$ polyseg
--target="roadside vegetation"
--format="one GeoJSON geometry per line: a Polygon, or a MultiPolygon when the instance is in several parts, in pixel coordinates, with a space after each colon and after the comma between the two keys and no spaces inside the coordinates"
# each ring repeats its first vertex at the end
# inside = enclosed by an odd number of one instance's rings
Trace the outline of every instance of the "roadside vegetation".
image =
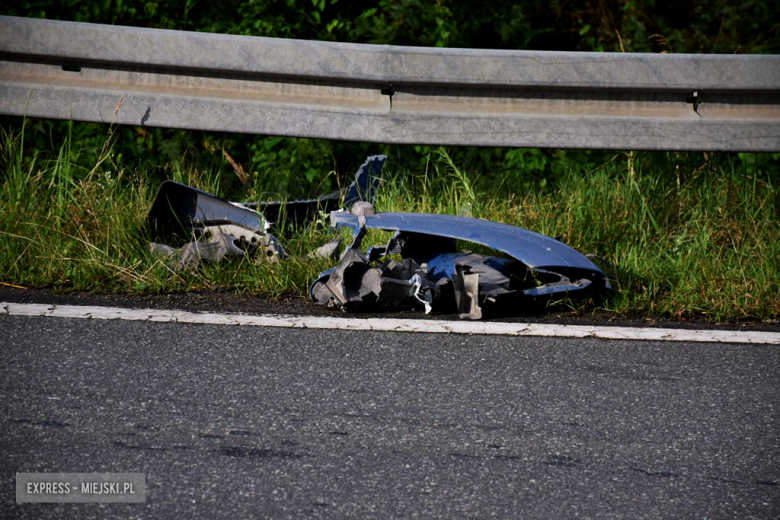
{"type": "MultiPolygon", "coordinates": [[[[585,313],[599,309],[621,314],[731,321],[745,319],[770,320],[780,318],[780,194],[773,156],[749,154],[610,153],[591,156],[583,153],[516,151],[515,160],[525,159],[524,168],[505,161],[503,171],[484,168],[494,150],[392,147],[375,207],[381,211],[410,211],[462,214],[518,225],[557,238],[584,253],[594,253],[606,260],[605,270],[614,272],[618,292],[612,300],[597,305],[592,302],[562,304],[585,313]],[[534,160],[554,163],[554,171],[544,174],[530,166],[534,160]]],[[[141,230],[160,181],[168,177],[233,200],[279,199],[275,177],[251,171],[239,176],[228,160],[187,160],[160,166],[125,164],[118,155],[113,128],[103,127],[107,138],[98,151],[80,148],[73,140],[73,131],[47,149],[25,148],[26,123],[3,130],[0,142],[0,282],[26,287],[50,287],[62,291],[160,292],[225,289],[266,297],[306,297],[307,289],[319,271],[332,267],[333,261],[305,259],[305,255],[334,236],[320,221],[301,229],[283,229],[278,232],[292,259],[274,264],[263,259],[242,258],[176,272],[148,253],[149,238],[141,230]]],[[[343,173],[323,172],[320,184],[347,185],[355,169],[343,173]]],[[[387,237],[375,232],[363,244],[382,243],[387,237]]],[[[326,193],[329,187],[307,195],[326,193]]]]}
{"type": "MultiPolygon", "coordinates": [[[[418,211],[465,214],[517,225],[560,239],[582,252],[604,257],[617,277],[615,298],[600,305],[611,313],[714,320],[780,319],[780,154],[727,154],[409,147],[139,127],[110,127],[106,125],[0,117],[0,283],[29,287],[52,287],[57,290],[152,292],[222,289],[269,297],[305,297],[309,282],[332,261],[298,259],[333,236],[320,222],[303,229],[277,231],[292,259],[277,263],[240,259],[174,273],[148,254],[148,239],[141,230],[159,183],[170,178],[235,201],[288,200],[325,194],[348,184],[367,154],[385,153],[389,158],[376,205],[382,211],[418,211]]],[[[696,0],[684,3],[602,0],[534,2],[530,0],[462,1],[382,0],[367,2],[324,0],[228,0],[224,2],[113,0],[74,3],[70,0],[25,0],[0,6],[0,14],[85,22],[246,35],[378,44],[473,48],[675,53],[780,53],[780,35],[773,14],[780,11],[780,0],[731,2],[696,0]]],[[[587,313],[599,308],[595,303],[560,303],[587,313]]],[[[374,244],[387,237],[375,232],[363,243],[374,244]]]]}

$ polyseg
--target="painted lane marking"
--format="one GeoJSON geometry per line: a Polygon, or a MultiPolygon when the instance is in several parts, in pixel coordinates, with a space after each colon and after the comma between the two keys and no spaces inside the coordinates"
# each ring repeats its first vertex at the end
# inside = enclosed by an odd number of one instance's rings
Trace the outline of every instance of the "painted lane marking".
{"type": "Polygon", "coordinates": [[[410,320],[387,318],[372,318],[364,319],[314,316],[225,314],[152,309],[135,309],[110,307],[8,303],[3,301],[0,305],[0,315],[119,320],[243,326],[401,332],[527,336],[614,339],[626,340],[765,344],[780,345],[780,333],[748,331],[733,331],[597,326],[488,322],[419,320],[410,320]]]}

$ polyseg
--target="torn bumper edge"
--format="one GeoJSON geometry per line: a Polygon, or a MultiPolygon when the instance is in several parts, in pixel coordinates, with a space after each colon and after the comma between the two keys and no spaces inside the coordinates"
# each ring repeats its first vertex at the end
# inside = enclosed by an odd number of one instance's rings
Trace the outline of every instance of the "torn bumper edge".
{"type": "MultiPolygon", "coordinates": [[[[525,265],[528,269],[541,276],[558,277],[558,281],[522,290],[521,295],[528,297],[541,297],[561,293],[575,293],[588,289],[603,292],[612,292],[612,287],[604,272],[585,256],[569,246],[557,240],[523,228],[485,220],[459,216],[409,213],[383,213],[361,218],[346,212],[332,212],[331,221],[333,227],[347,227],[353,229],[355,240],[352,247],[358,247],[366,229],[377,229],[402,233],[425,235],[433,237],[467,241],[485,246],[505,254],[525,265]]],[[[432,256],[428,253],[427,258],[413,258],[418,261],[438,261],[454,272],[457,268],[451,258],[444,258],[448,254],[432,256]]],[[[321,273],[310,289],[310,297],[314,298],[313,291],[316,284],[332,273],[332,269],[321,273]]]]}

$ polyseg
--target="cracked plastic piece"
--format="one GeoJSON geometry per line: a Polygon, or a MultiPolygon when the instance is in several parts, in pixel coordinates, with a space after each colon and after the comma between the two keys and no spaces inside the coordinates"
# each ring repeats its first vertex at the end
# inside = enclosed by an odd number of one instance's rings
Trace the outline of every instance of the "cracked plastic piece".
{"type": "Polygon", "coordinates": [[[219,226],[206,227],[199,240],[191,241],[178,248],[159,243],[151,243],[149,247],[152,255],[168,259],[168,267],[173,270],[178,270],[195,267],[202,260],[218,262],[227,256],[241,256],[262,251],[269,261],[277,261],[281,258],[286,258],[287,254],[276,238],[270,234],[254,237],[251,241],[247,241],[245,235],[239,238],[229,233],[222,232],[219,226]]]}
{"type": "Polygon", "coordinates": [[[427,263],[428,274],[433,280],[450,279],[454,284],[456,304],[461,318],[478,319],[482,318],[482,307],[480,303],[480,298],[490,305],[495,304],[499,305],[508,303],[509,299],[517,297],[517,291],[512,288],[511,278],[522,279],[526,271],[525,267],[517,261],[492,257],[467,252],[465,253],[444,253],[433,258],[427,263]]]}
{"type": "Polygon", "coordinates": [[[157,238],[187,240],[191,239],[193,231],[204,227],[225,225],[234,226],[243,230],[263,235],[270,226],[263,216],[254,210],[228,202],[208,193],[174,181],[164,181],[160,187],[148,215],[147,226],[152,235],[157,238]]]}
{"type": "Polygon", "coordinates": [[[273,261],[288,257],[285,250],[274,236],[266,232],[269,225],[262,215],[239,204],[227,202],[203,191],[172,181],[165,181],[160,187],[147,219],[147,228],[155,239],[180,245],[178,248],[156,242],[150,243],[150,250],[154,255],[169,258],[169,268],[176,270],[193,267],[203,260],[218,261],[227,256],[241,256],[262,251],[264,256],[273,261]]]}
{"type": "Polygon", "coordinates": [[[430,292],[426,290],[426,284],[423,278],[420,274],[414,274],[410,280],[412,287],[409,292],[409,294],[424,306],[425,314],[429,314],[432,310],[432,296],[430,292]]]}
{"type": "MultiPolygon", "coordinates": [[[[521,228],[505,224],[474,218],[446,215],[407,213],[379,213],[366,217],[365,228],[371,229],[393,230],[472,242],[483,245],[506,254],[532,268],[554,267],[587,271],[593,276],[604,278],[604,273],[586,257],[572,248],[550,237],[521,228]]],[[[331,223],[336,227],[346,226],[354,229],[358,228],[358,217],[345,212],[333,212],[331,216],[331,223]]],[[[414,253],[418,256],[428,253],[434,255],[443,251],[433,250],[414,253]]],[[[425,244],[427,240],[421,240],[421,245],[425,244]]]]}
{"type": "MultiPolygon", "coordinates": [[[[269,216],[276,221],[284,207],[289,221],[300,224],[317,215],[320,209],[331,211],[339,207],[341,191],[316,199],[284,203],[278,202],[246,204],[225,201],[211,194],[174,181],[164,181],[160,187],[147,218],[147,228],[153,238],[170,243],[177,243],[182,246],[178,248],[156,242],[149,245],[153,254],[171,258],[170,268],[180,269],[196,265],[201,260],[219,261],[226,256],[242,256],[247,253],[261,252],[271,261],[287,258],[286,252],[275,236],[266,233],[272,224],[265,218],[269,216]],[[258,207],[266,216],[257,212],[258,207]]],[[[378,155],[368,157],[358,170],[355,180],[346,190],[344,205],[349,208],[356,206],[359,214],[373,214],[373,200],[381,180],[381,172],[387,157],[378,155]]],[[[332,241],[316,250],[313,255],[327,257],[334,255],[333,249],[339,247],[340,242],[332,241]]]]}
{"type": "Polygon", "coordinates": [[[342,206],[350,210],[356,202],[364,201],[372,204],[381,181],[381,173],[387,157],[383,155],[369,156],[356,173],[355,181],[347,187],[343,205],[340,204],[342,192],[336,191],[328,195],[313,199],[285,202],[265,202],[244,204],[251,209],[258,209],[271,223],[279,223],[281,213],[286,214],[287,222],[293,225],[301,225],[317,217],[321,211],[329,213],[338,209],[342,206]]]}
{"type": "Polygon", "coordinates": [[[482,318],[482,310],[478,303],[479,295],[479,274],[466,274],[464,266],[458,265],[456,268],[456,275],[452,279],[454,286],[454,291],[459,317],[476,320],[482,318]]]}
{"type": "MultiPolygon", "coordinates": [[[[341,196],[340,191],[316,199],[286,202],[238,203],[228,202],[208,193],[174,181],[164,181],[161,185],[148,215],[147,225],[154,237],[170,239],[172,235],[189,240],[193,229],[216,225],[233,225],[262,235],[277,221],[284,207],[289,222],[301,224],[318,215],[318,211],[330,212],[339,208],[341,196]]],[[[377,155],[368,157],[356,174],[355,180],[347,189],[343,206],[350,209],[356,202],[363,201],[372,203],[381,180],[381,173],[387,156],[377,155]]]]}
{"type": "Polygon", "coordinates": [[[429,290],[429,285],[424,278],[424,273],[413,260],[408,259],[403,262],[387,261],[379,267],[373,267],[363,253],[357,249],[348,249],[336,267],[321,274],[317,281],[311,286],[310,295],[317,304],[332,308],[337,308],[348,311],[354,311],[375,308],[394,308],[414,306],[419,302],[427,309],[432,298],[423,294],[429,290]]]}
{"type": "MultiPolygon", "coordinates": [[[[605,274],[589,259],[571,247],[555,239],[522,228],[485,220],[458,216],[408,213],[380,213],[366,218],[362,226],[357,217],[344,212],[335,212],[330,215],[333,227],[349,227],[357,231],[362,228],[371,229],[394,230],[398,232],[386,247],[392,247],[404,257],[411,257],[420,264],[428,264],[443,252],[455,252],[455,239],[483,245],[516,259],[533,272],[534,276],[540,279],[548,290],[532,290],[528,296],[580,290],[586,287],[596,290],[612,290],[605,274]],[[582,279],[592,282],[587,285],[582,279]]],[[[491,257],[493,266],[505,263],[502,259],[491,257]]],[[[449,266],[449,273],[454,275],[454,266],[449,266]]],[[[374,258],[382,255],[372,252],[374,258]]]]}
{"type": "Polygon", "coordinates": [[[316,249],[315,251],[308,254],[306,258],[321,258],[337,260],[339,257],[339,251],[341,247],[341,239],[337,238],[329,241],[316,249]]]}
{"type": "Polygon", "coordinates": [[[165,244],[155,243],[150,243],[150,250],[153,255],[169,259],[168,266],[175,271],[196,266],[202,260],[219,261],[226,255],[242,256],[246,253],[235,245],[233,236],[220,234],[209,241],[192,241],[179,248],[174,248],[165,244]]]}
{"type": "MultiPolygon", "coordinates": [[[[421,266],[419,278],[410,283],[420,286],[410,294],[428,310],[455,311],[463,318],[480,319],[484,312],[505,312],[524,300],[529,301],[557,294],[572,296],[587,289],[596,293],[611,291],[611,285],[602,271],[585,256],[557,240],[525,229],[489,221],[459,216],[400,213],[384,213],[359,217],[343,211],[331,213],[333,227],[351,227],[354,232],[353,244],[344,254],[342,261],[360,246],[367,229],[396,230],[396,235],[385,245],[368,248],[366,261],[370,263],[390,254],[399,254],[406,260],[421,266]],[[504,258],[456,251],[456,239],[480,244],[512,257],[504,258]]],[[[312,299],[314,287],[328,279],[329,271],[322,274],[312,287],[312,299]]],[[[335,302],[335,306],[347,309],[345,305],[335,302]]]]}

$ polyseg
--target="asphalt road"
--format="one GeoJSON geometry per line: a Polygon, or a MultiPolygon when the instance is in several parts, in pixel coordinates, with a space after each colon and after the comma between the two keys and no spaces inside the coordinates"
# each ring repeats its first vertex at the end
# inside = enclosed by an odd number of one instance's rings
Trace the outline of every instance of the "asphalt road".
{"type": "Polygon", "coordinates": [[[492,517],[539,518],[604,517],[777,518],[780,513],[780,347],[748,346],[302,330],[0,316],[0,429],[0,495],[3,516],[27,518],[144,517],[150,518],[277,517],[492,517]],[[146,504],[14,504],[15,472],[146,472],[149,491],[146,504]]]}

